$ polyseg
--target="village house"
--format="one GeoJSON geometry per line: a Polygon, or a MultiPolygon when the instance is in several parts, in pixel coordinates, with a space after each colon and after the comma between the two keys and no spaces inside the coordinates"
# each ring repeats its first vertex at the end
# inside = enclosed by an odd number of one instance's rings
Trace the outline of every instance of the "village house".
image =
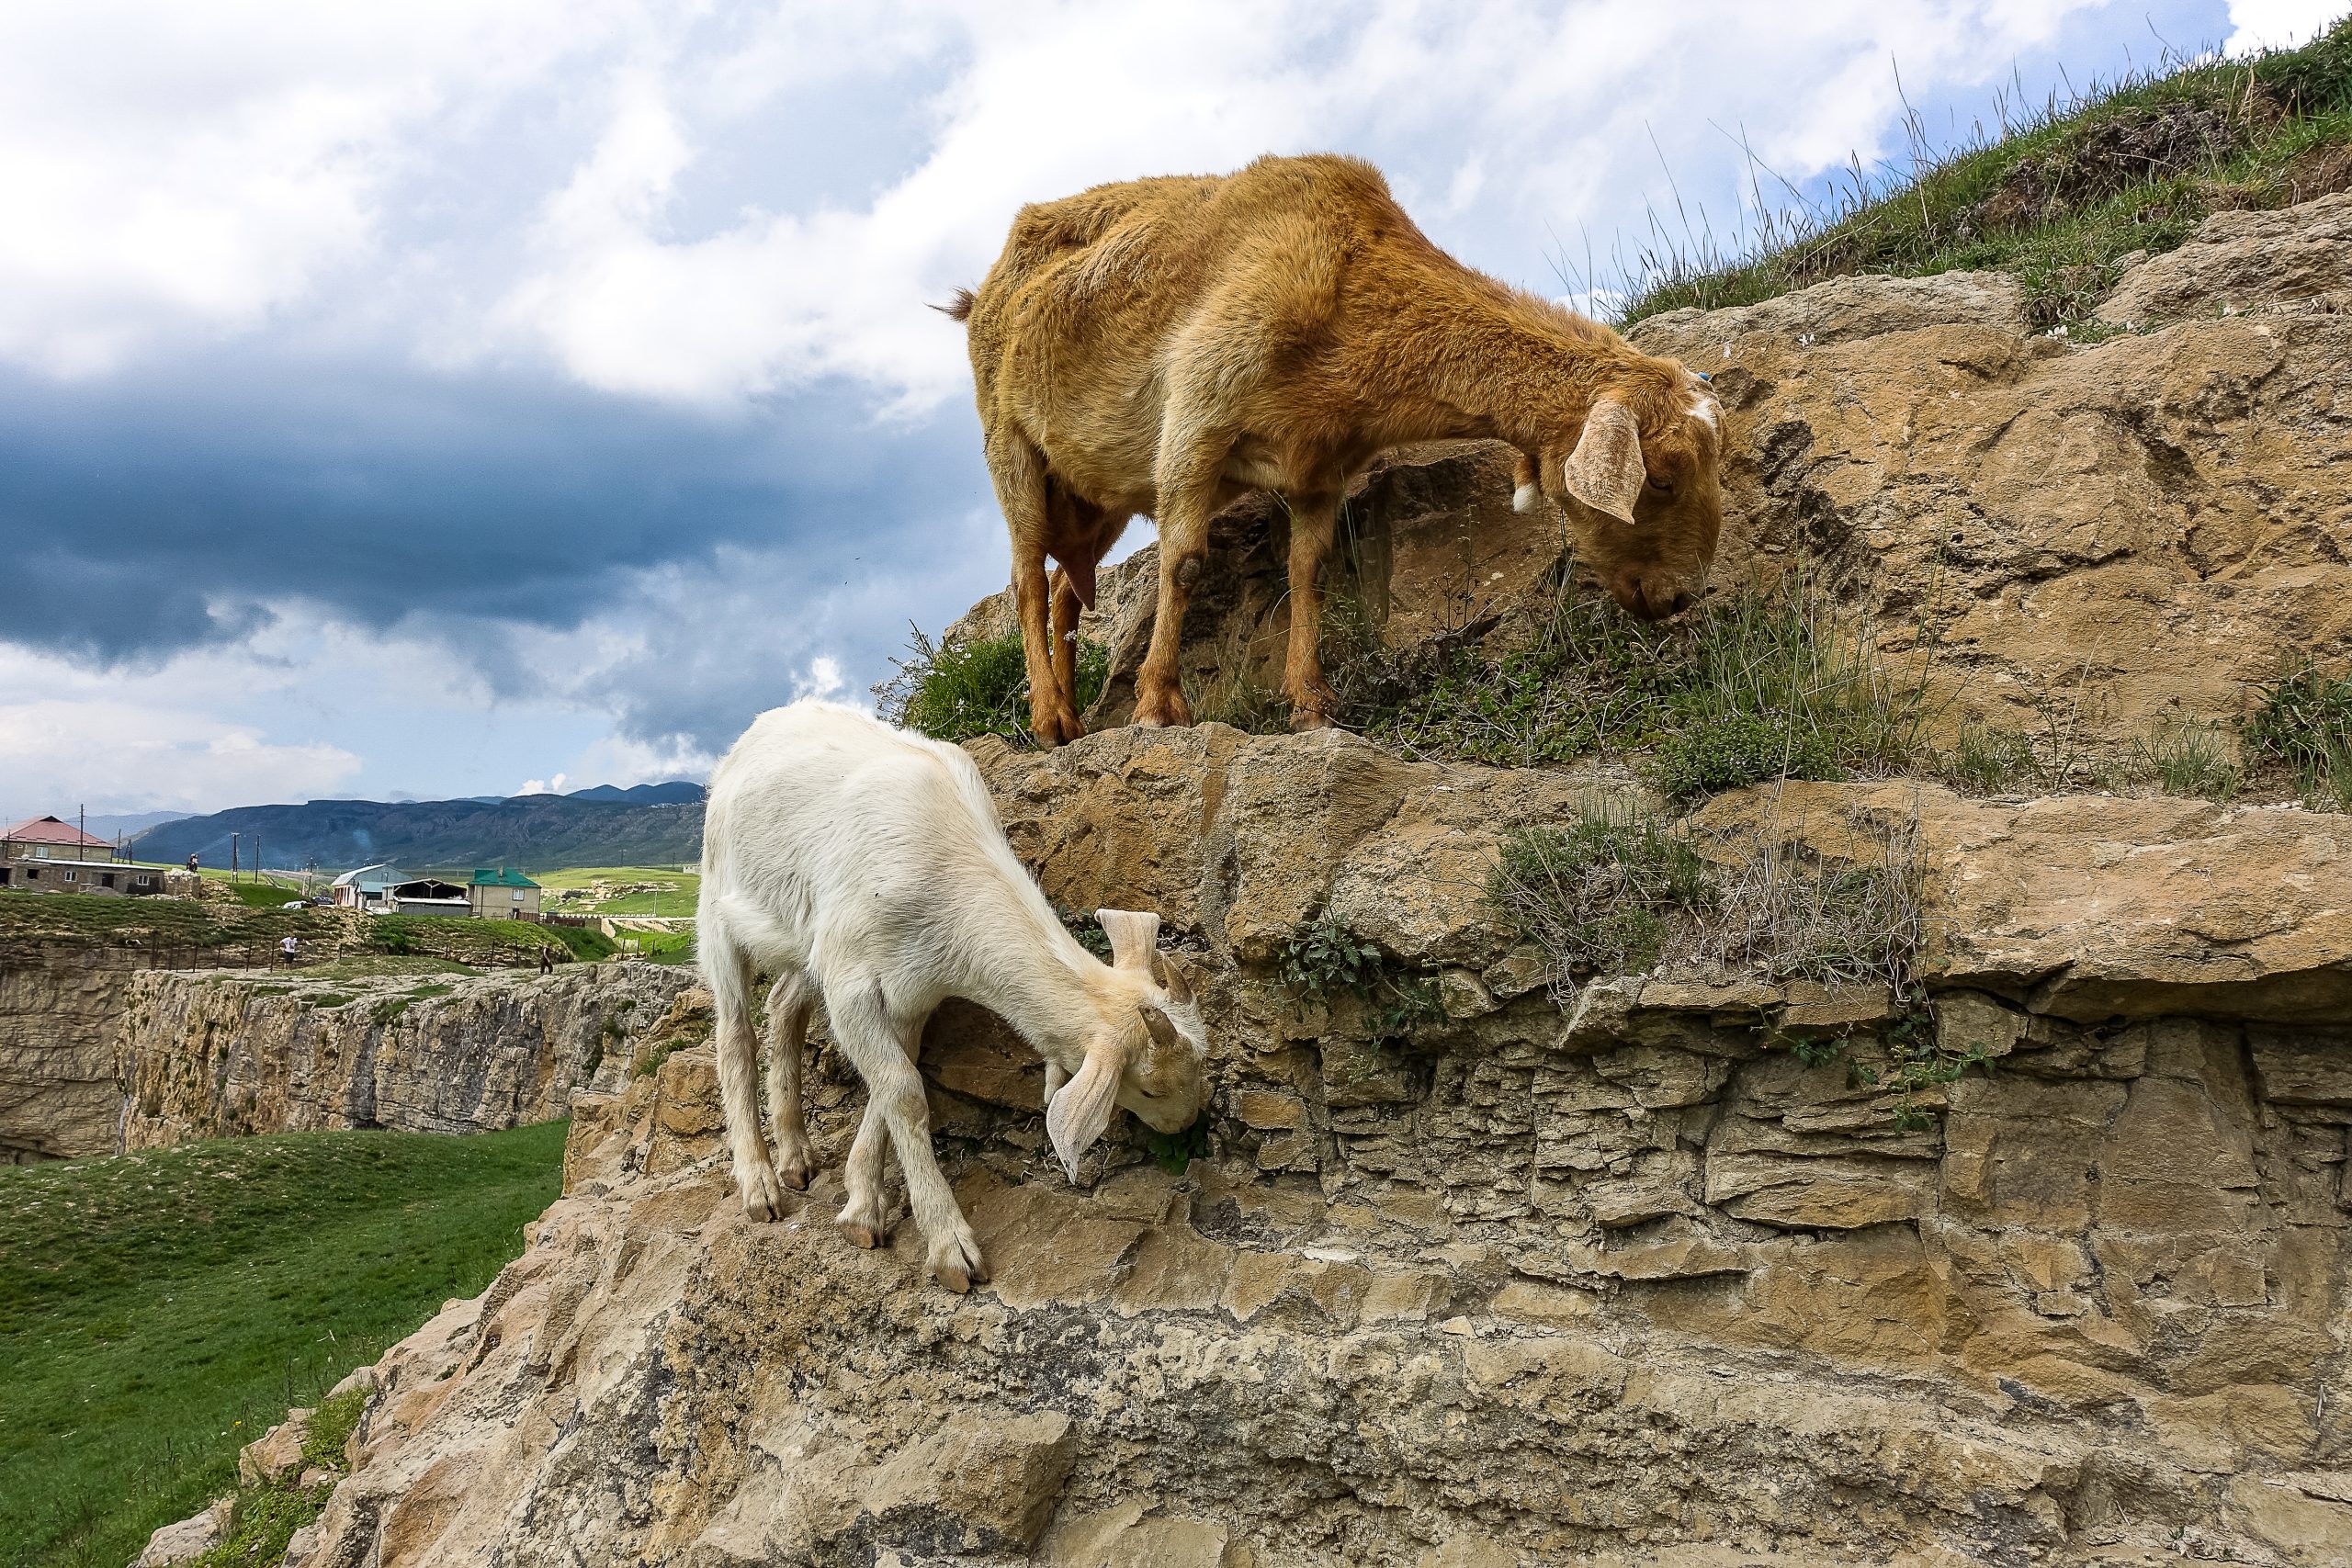
{"type": "Polygon", "coordinates": [[[164,891],[164,873],[128,862],[113,845],[51,815],[21,821],[0,830],[0,889],[137,897],[164,891]]]}
{"type": "Polygon", "coordinates": [[[515,867],[476,868],[469,890],[470,912],[478,918],[517,919],[536,921],[541,918],[542,887],[515,867]]]}

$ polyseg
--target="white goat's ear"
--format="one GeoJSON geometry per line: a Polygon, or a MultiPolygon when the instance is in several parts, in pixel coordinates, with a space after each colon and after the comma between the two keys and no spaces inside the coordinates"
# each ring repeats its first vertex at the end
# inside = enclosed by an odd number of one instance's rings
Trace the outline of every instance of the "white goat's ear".
{"type": "Polygon", "coordinates": [[[1108,1043],[1090,1051],[1081,1067],[1048,1102],[1046,1120],[1048,1137],[1069,1180],[1076,1184],[1080,1156],[1107,1129],[1126,1063],[1127,1046],[1123,1043],[1108,1043]]]}
{"type": "Polygon", "coordinates": [[[1148,966],[1154,953],[1160,919],[1157,914],[1102,908],[1095,913],[1111,943],[1114,968],[1140,968],[1148,966]]]}
{"type": "Polygon", "coordinates": [[[1621,402],[1604,398],[1592,405],[1578,441],[1565,464],[1564,482],[1568,493],[1586,505],[1630,524],[1634,519],[1634,505],[1646,478],[1634,414],[1621,402]]]}

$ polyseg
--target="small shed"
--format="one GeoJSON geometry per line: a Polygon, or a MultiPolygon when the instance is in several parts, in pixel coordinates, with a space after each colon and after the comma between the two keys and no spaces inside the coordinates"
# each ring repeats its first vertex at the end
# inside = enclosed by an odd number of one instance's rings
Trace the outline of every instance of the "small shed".
{"type": "Polygon", "coordinates": [[[464,917],[470,913],[467,889],[459,885],[435,878],[423,877],[394,884],[387,889],[388,912],[407,915],[433,915],[464,917]]]}
{"type": "Polygon", "coordinates": [[[475,868],[468,892],[472,914],[478,918],[526,919],[536,921],[540,919],[542,888],[515,867],[475,868]]]}

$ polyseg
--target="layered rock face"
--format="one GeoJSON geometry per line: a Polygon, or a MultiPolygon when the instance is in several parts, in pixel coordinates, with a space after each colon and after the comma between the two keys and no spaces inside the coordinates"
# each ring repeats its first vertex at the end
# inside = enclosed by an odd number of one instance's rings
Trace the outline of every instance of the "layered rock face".
{"type": "Polygon", "coordinates": [[[116,1075],[116,1042],[132,976],[153,966],[193,964],[195,956],[55,942],[28,943],[0,953],[0,1163],[17,1163],[113,1151],[119,1147],[124,1100],[116,1075]]]}
{"type": "MultiPolygon", "coordinates": [[[[1679,826],[1710,862],[1837,874],[1902,862],[1918,942],[1894,986],[1821,982],[1679,952],[1639,976],[1569,974],[1487,891],[1505,835],[1640,793],[1622,769],[1512,771],[1403,759],[1344,733],[1258,738],[1214,723],[1182,731],[1106,730],[1049,755],[973,744],[1014,845],[1060,905],[1159,909],[1209,1020],[1216,1099],[1194,1138],[1116,1130],[1071,1186],[1045,1148],[1037,1058],[981,1011],[950,1003],[925,1035],[934,1134],[995,1278],[960,1299],[927,1284],[912,1227],[862,1253],[831,1225],[863,1091],[820,1038],[808,1095],[823,1175],[781,1224],[748,1223],[729,1189],[710,1055],[687,1048],[614,1093],[576,1097],[564,1195],[485,1296],[452,1306],[380,1361],[347,1478],[288,1560],[315,1568],[466,1563],[1250,1565],[1623,1565],[2342,1563],[2352,1521],[2352,818],[2279,807],[2081,795],[1984,801],[1917,781],[1792,784],[1720,794],[1679,826]],[[1370,984],[1311,984],[1303,944],[1344,936],[1370,984]]],[[[2285,658],[2352,651],[2352,321],[2329,309],[2352,254],[2326,244],[2340,202],[2215,220],[2193,245],[2126,276],[2113,339],[2087,348],[2029,334],[2015,287],[1997,277],[1841,281],[1758,307],[1645,323],[1640,340],[1713,371],[1732,417],[1727,577],[1803,557],[1898,647],[1931,638],[1946,716],[2026,726],[2063,705],[2079,733],[2118,745],[2158,716],[2226,715],[2285,658]],[[2246,244],[2286,247],[2293,267],[2250,268],[2246,244]]],[[[1557,592],[1558,519],[1511,522],[1500,455],[1464,446],[1390,461],[1356,491],[1340,582],[1392,649],[1513,637],[1557,592]]],[[[1226,518],[1184,639],[1193,690],[1280,648],[1280,518],[1242,509],[1226,518]]],[[[1122,716],[1149,617],[1150,552],[1107,578],[1096,629],[1114,652],[1099,722],[1122,716]]]]}
{"type": "MultiPolygon", "coordinates": [[[[1047,756],[979,748],[1014,840],[1060,902],[1162,908],[1207,1003],[1219,1089],[1202,1156],[1164,1168],[1137,1137],[1074,1190],[1043,1151],[1035,1058],[975,1010],[944,1009],[925,1043],[934,1122],[996,1280],[963,1300],[927,1287],[910,1225],[888,1253],[859,1253],[827,1224],[842,1194],[832,1170],[783,1224],[745,1222],[726,1179],[711,1061],[693,1049],[618,1096],[577,1101],[565,1197],[500,1283],[386,1358],[360,1460],[300,1562],[822,1563],[2156,1562],[2180,1552],[2317,1565],[2352,1541],[2351,1309],[2352,820],[2290,810],[2074,797],[1996,805],[1906,784],[1800,784],[1719,797],[1702,816],[1711,834],[1792,833],[1832,861],[1895,816],[1918,824],[1932,1007],[1918,1011],[1883,993],[1674,971],[1587,985],[1564,1007],[1482,899],[1475,869],[1510,822],[1556,815],[1575,778],[1400,762],[1345,735],[1253,739],[1215,727],[1102,734],[1047,756]],[[1396,1029],[1354,997],[1304,1002],[1273,972],[1283,938],[1326,908],[1439,988],[1448,1014],[1396,1029]],[[1919,1026],[1988,1059],[1951,1082],[1905,1092],[1855,1072],[1919,1026]],[[1835,1060],[1791,1050],[1796,1031],[1839,1042],[1835,1060]]],[[[819,1150],[837,1168],[863,1096],[821,1047],[813,1097],[819,1150]]]]}
{"type": "Polygon", "coordinates": [[[437,1133],[484,1132],[561,1117],[575,1091],[594,1081],[617,1083],[642,1042],[692,981],[692,972],[641,963],[567,966],[549,976],[517,973],[438,980],[427,976],[335,981],[224,973],[141,974],[131,980],[107,1075],[122,1148],[134,1149],[205,1137],[309,1129],[383,1127],[437,1133]]]}

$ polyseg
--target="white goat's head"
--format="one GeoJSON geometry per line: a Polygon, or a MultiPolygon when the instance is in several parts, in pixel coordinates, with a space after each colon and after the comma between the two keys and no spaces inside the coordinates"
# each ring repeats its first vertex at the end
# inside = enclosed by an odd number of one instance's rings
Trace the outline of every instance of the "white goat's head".
{"type": "Polygon", "coordinates": [[[1083,1065],[1054,1097],[1046,1111],[1047,1134],[1066,1171],[1075,1181],[1080,1155],[1107,1129],[1114,1105],[1125,1107],[1158,1131],[1173,1134],[1193,1123],[1206,1100],[1206,1040],[1200,1008],[1181,971],[1155,947],[1160,918],[1155,914],[1103,908],[1096,914],[1112,945],[1111,971],[1132,1000],[1088,1045],[1083,1065]]]}

